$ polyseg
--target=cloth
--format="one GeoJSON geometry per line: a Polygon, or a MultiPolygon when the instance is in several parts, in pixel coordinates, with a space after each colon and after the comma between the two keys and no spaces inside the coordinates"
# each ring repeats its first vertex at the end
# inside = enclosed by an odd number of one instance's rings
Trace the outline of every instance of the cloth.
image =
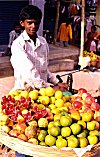
{"type": "Polygon", "coordinates": [[[72,39],[72,28],[70,24],[67,26],[66,27],[66,23],[62,23],[59,28],[58,37],[59,40],[62,41],[69,41],[69,39],[72,39]]]}
{"type": "Polygon", "coordinates": [[[38,36],[36,39],[36,44],[35,46],[33,40],[29,37],[25,30],[24,30],[19,37],[15,40],[14,41],[11,47],[12,54],[11,59],[11,63],[14,69],[15,82],[14,89],[25,89],[25,88],[24,84],[26,83],[33,88],[37,88],[46,87],[50,85],[46,82],[49,82],[55,84],[59,83],[55,76],[53,74],[49,72],[48,67],[48,54],[49,50],[48,45],[44,37],[38,36]]]}

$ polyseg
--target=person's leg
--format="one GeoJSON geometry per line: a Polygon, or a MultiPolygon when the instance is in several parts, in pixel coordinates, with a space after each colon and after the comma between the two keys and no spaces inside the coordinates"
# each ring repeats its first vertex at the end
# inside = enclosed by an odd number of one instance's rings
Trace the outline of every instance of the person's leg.
{"type": "Polygon", "coordinates": [[[68,41],[65,41],[64,43],[64,47],[68,47],[68,41]]]}
{"type": "Polygon", "coordinates": [[[25,157],[25,155],[23,154],[19,154],[21,153],[16,152],[16,157],[25,157]]]}
{"type": "Polygon", "coordinates": [[[59,45],[62,46],[64,46],[64,42],[62,41],[60,41],[59,45]]]}

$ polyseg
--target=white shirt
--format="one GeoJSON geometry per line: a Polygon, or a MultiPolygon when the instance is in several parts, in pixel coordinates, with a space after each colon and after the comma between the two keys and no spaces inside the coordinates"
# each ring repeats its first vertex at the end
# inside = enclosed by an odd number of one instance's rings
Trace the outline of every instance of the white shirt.
{"type": "Polygon", "coordinates": [[[14,89],[25,89],[25,85],[24,87],[25,82],[30,86],[34,88],[39,88],[48,86],[48,85],[47,81],[55,84],[59,82],[58,81],[48,70],[48,54],[49,50],[48,45],[44,37],[38,36],[38,38],[36,38],[36,44],[35,46],[33,40],[29,37],[25,30],[24,30],[19,37],[15,40],[14,41],[11,47],[12,56],[11,57],[11,63],[14,69],[15,83],[14,89]]]}

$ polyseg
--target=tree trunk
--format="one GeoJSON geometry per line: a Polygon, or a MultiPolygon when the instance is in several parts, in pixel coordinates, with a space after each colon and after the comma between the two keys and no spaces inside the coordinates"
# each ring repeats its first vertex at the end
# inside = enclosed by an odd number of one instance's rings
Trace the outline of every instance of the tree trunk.
{"type": "Polygon", "coordinates": [[[57,0],[57,9],[56,18],[54,31],[54,45],[56,43],[57,39],[57,32],[58,28],[59,16],[60,3],[60,0],[57,0]]]}

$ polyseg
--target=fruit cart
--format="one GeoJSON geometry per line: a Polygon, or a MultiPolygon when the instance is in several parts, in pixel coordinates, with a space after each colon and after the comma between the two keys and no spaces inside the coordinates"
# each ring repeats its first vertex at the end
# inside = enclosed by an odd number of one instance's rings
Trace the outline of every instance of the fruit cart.
{"type": "MultiPolygon", "coordinates": [[[[39,134],[42,128],[45,132],[48,127],[49,126],[51,121],[53,121],[54,117],[58,117],[55,115],[60,112],[64,117],[62,118],[67,118],[67,112],[71,115],[70,120],[69,124],[64,124],[60,117],[60,127],[58,122],[57,124],[56,122],[55,126],[59,126],[61,129],[67,126],[67,127],[71,129],[71,132],[73,132],[73,135],[77,136],[77,138],[81,138],[80,137],[81,132],[77,133],[73,130],[72,125],[78,123],[78,127],[82,129],[83,132],[84,128],[89,130],[89,134],[91,130],[90,124],[92,120],[91,118],[95,118],[94,119],[94,128],[98,130],[99,130],[100,116],[100,108],[99,104],[94,102],[94,98],[89,94],[88,94],[86,89],[81,88],[77,91],[77,95],[70,95],[70,92],[66,91],[57,93],[57,91],[54,92],[52,87],[44,89],[40,89],[39,91],[35,90],[29,91],[27,94],[27,91],[19,90],[13,92],[2,98],[0,108],[1,109],[0,116],[0,142],[9,148],[20,153],[28,155],[35,157],[45,157],[43,156],[49,157],[53,156],[56,157],[60,156],[61,157],[68,156],[66,155],[73,157],[84,157],[89,156],[87,157],[99,156],[100,154],[100,144],[99,140],[100,136],[98,131],[95,133],[91,132],[94,134],[93,136],[95,140],[91,140],[96,142],[92,144],[90,139],[90,143],[82,148],[81,145],[77,148],[72,148],[66,147],[66,138],[68,141],[68,135],[65,135],[66,133],[57,132],[57,135],[50,129],[49,132],[50,135],[53,135],[53,140],[61,138],[57,136],[59,135],[60,137],[60,133],[64,138],[64,147],[60,148],[56,148],[59,147],[59,142],[57,146],[55,146],[55,144],[48,143],[47,145],[42,141],[41,136],[39,138],[39,134]],[[32,132],[32,140],[26,130],[31,124],[33,125],[34,123],[34,132],[32,132]],[[81,99],[83,101],[84,99],[85,98],[87,102],[92,101],[90,107],[90,104],[83,107],[82,108],[82,103],[75,103],[81,99]],[[87,113],[89,109],[88,119],[90,116],[90,119],[86,120],[88,118],[83,119],[85,118],[79,115],[83,115],[82,111],[83,109],[85,113],[87,113]],[[50,103],[48,98],[43,96],[40,100],[39,96],[43,94],[45,90],[47,96],[51,99],[50,103]],[[34,108],[30,108],[29,105],[33,105],[31,104],[35,104],[34,108]],[[53,96],[57,99],[55,103],[53,98],[52,98],[53,96]],[[33,116],[34,116],[35,121],[31,121],[33,116]],[[84,122],[84,124],[81,123],[81,118],[84,122]],[[73,111],[78,111],[74,114],[73,115],[73,111]],[[37,106],[39,102],[39,108],[38,110],[37,106]],[[21,126],[17,124],[22,124],[23,122],[22,128],[21,126]],[[60,103],[58,103],[58,99],[60,99],[60,103]],[[42,119],[41,123],[40,124],[40,119],[42,119]],[[71,101],[69,103],[69,97],[71,101]],[[54,107],[54,106],[56,106],[56,111],[54,107]],[[40,105],[40,101],[41,103],[43,105],[40,105]],[[46,98],[46,102],[45,100],[44,98],[46,98]],[[23,128],[25,129],[23,132],[23,128]],[[78,115],[75,117],[73,116],[78,115]],[[21,95],[22,97],[19,96],[21,95]],[[70,105],[73,104],[72,106],[70,105]],[[17,128],[17,133],[16,131],[17,128]],[[92,116],[93,113],[93,117],[92,116]]],[[[47,135],[48,137],[48,131],[46,136],[45,134],[45,139],[47,135]]],[[[59,75],[61,76],[57,76],[58,78],[63,76],[59,75]]],[[[63,84],[63,83],[59,85],[65,85],[67,84],[63,84]]],[[[72,73],[76,72],[78,71],[72,71],[74,72],[72,73]]],[[[71,73],[66,73],[69,74],[71,73]]]]}

